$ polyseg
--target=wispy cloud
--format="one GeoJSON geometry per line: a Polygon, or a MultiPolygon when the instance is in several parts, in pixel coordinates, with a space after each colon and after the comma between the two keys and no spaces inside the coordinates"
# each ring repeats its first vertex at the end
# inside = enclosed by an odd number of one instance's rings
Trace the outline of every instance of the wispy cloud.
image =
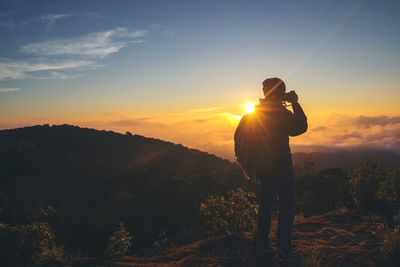
{"type": "Polygon", "coordinates": [[[186,145],[195,148],[210,152],[226,158],[233,159],[233,135],[238,122],[232,115],[232,107],[228,107],[206,108],[176,113],[165,113],[146,115],[130,114],[114,108],[106,110],[102,117],[95,123],[86,123],[81,125],[110,129],[122,132],[128,131],[145,136],[158,138],[186,145]]]}
{"type": "Polygon", "coordinates": [[[214,112],[214,111],[223,109],[226,107],[213,107],[209,108],[205,108],[197,109],[192,109],[187,112],[191,113],[197,113],[210,112],[214,112]]]}
{"type": "Polygon", "coordinates": [[[40,23],[45,25],[47,30],[49,30],[53,29],[58,21],[61,20],[73,17],[98,17],[102,16],[98,13],[50,13],[52,14],[40,15],[42,16],[26,19],[24,20],[19,23],[21,26],[28,25],[32,23],[40,23]]]}
{"type": "Polygon", "coordinates": [[[76,55],[101,58],[113,53],[116,53],[129,44],[143,42],[143,40],[137,38],[143,37],[148,34],[148,30],[140,30],[130,31],[126,28],[117,28],[101,32],[91,33],[71,39],[59,39],[28,44],[21,47],[23,52],[33,54],[44,56],[57,55],[76,55]]]}
{"type": "Polygon", "coordinates": [[[54,27],[54,23],[55,24],[57,20],[64,19],[72,16],[72,14],[50,14],[48,15],[42,16],[38,19],[42,22],[46,24],[49,29],[54,27]]]}
{"type": "Polygon", "coordinates": [[[148,26],[148,31],[151,32],[160,32],[158,33],[162,36],[167,36],[175,34],[173,28],[167,25],[159,24],[154,24],[149,27],[148,26]]]}
{"type": "Polygon", "coordinates": [[[52,76],[50,77],[57,79],[61,79],[61,80],[73,78],[80,77],[84,76],[81,74],[77,74],[73,75],[65,74],[58,72],[52,72],[51,74],[52,76]]]}
{"type": "Polygon", "coordinates": [[[51,73],[45,76],[32,76],[31,78],[38,80],[42,80],[57,79],[62,80],[74,78],[81,77],[84,75],[82,74],[67,74],[59,72],[51,72],[51,73]]]}
{"type": "MultiPolygon", "coordinates": [[[[101,59],[111,54],[119,52],[123,48],[138,43],[144,42],[143,38],[151,34],[168,35],[172,34],[173,30],[169,26],[161,25],[152,25],[146,28],[134,30],[122,27],[117,27],[106,31],[94,32],[71,38],[55,39],[39,42],[29,43],[21,46],[20,51],[32,55],[37,58],[25,60],[0,59],[0,81],[6,79],[20,79],[24,78],[45,79],[67,79],[82,76],[82,74],[67,74],[62,70],[72,70],[93,69],[104,65],[96,63],[101,59]],[[33,74],[40,71],[54,71],[51,73],[39,74],[33,74]],[[67,56],[71,59],[69,60],[61,60],[67,56]]],[[[52,14],[40,17],[40,21],[53,24],[58,20],[70,17],[76,15],[66,14],[52,14]]],[[[87,13],[88,16],[95,16],[96,14],[87,13]]],[[[1,22],[2,15],[0,15],[1,22]]]]}
{"type": "Polygon", "coordinates": [[[8,92],[15,91],[19,90],[21,88],[0,88],[0,93],[8,92]]]}
{"type": "Polygon", "coordinates": [[[97,64],[93,61],[83,60],[63,60],[43,62],[37,62],[15,61],[0,61],[0,80],[9,79],[19,79],[29,77],[28,74],[33,72],[42,71],[62,70],[71,69],[82,69],[95,68],[101,66],[97,64]]]}

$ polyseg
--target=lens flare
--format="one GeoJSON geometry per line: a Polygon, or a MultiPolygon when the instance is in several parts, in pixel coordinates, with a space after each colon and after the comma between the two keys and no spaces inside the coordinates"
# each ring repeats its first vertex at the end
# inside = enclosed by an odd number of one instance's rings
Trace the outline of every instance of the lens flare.
{"type": "Polygon", "coordinates": [[[247,103],[244,105],[245,109],[245,113],[248,114],[254,112],[255,108],[255,104],[253,103],[247,103]]]}

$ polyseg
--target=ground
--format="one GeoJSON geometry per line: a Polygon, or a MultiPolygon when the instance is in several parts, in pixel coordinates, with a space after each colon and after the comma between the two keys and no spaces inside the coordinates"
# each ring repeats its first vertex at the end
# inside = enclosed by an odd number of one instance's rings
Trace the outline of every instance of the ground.
{"type": "MultiPolygon", "coordinates": [[[[380,250],[380,241],[383,237],[385,229],[381,220],[374,216],[369,216],[359,212],[343,210],[309,218],[297,216],[293,230],[293,244],[298,255],[300,266],[383,266],[380,250]]],[[[67,261],[62,265],[107,266],[277,266],[273,258],[257,255],[254,250],[253,241],[251,234],[238,236],[228,236],[210,240],[203,240],[180,247],[164,249],[157,252],[149,253],[145,256],[141,255],[131,255],[113,259],[103,260],[92,258],[76,259],[67,261]]],[[[273,223],[271,236],[274,243],[275,237],[276,223],[273,223]]]]}

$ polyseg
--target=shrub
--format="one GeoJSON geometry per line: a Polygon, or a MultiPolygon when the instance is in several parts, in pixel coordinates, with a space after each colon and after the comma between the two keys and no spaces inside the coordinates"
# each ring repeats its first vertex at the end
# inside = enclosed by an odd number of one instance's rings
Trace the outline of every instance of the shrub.
{"type": "Polygon", "coordinates": [[[255,229],[257,218],[258,205],[256,203],[256,197],[254,193],[244,191],[240,188],[236,190],[228,192],[227,197],[221,196],[209,196],[200,206],[200,214],[204,221],[207,235],[210,238],[214,238],[219,236],[237,234],[241,234],[245,232],[253,232],[255,229]]]}
{"type": "Polygon", "coordinates": [[[389,263],[394,266],[399,266],[400,262],[400,229],[399,227],[395,227],[393,231],[392,231],[386,235],[384,241],[383,239],[382,252],[385,260],[389,263]]]}
{"type": "Polygon", "coordinates": [[[385,200],[391,202],[399,202],[400,200],[400,168],[396,169],[388,172],[385,179],[381,182],[378,192],[378,198],[381,200],[385,200]]]}
{"type": "Polygon", "coordinates": [[[117,228],[114,233],[110,236],[105,253],[106,258],[107,257],[111,257],[124,256],[132,245],[131,240],[132,242],[132,237],[130,233],[126,228],[125,224],[121,221],[119,225],[117,228]]]}
{"type": "Polygon", "coordinates": [[[1,234],[0,248],[1,262],[5,264],[16,265],[47,264],[50,264],[62,258],[63,254],[63,248],[56,245],[55,236],[47,223],[41,223],[35,222],[30,224],[13,226],[7,225],[0,225],[0,236],[1,234]]]}
{"type": "Polygon", "coordinates": [[[351,197],[348,191],[348,182],[349,178],[344,170],[337,168],[333,169],[327,169],[320,172],[316,175],[301,176],[297,178],[296,183],[297,211],[306,217],[325,213],[346,205],[351,201],[351,197]]]}
{"type": "Polygon", "coordinates": [[[355,204],[359,208],[364,208],[369,207],[374,204],[377,199],[377,192],[380,184],[383,180],[383,172],[378,167],[376,161],[368,160],[364,162],[357,165],[349,174],[350,179],[349,181],[350,187],[350,191],[355,204]]]}

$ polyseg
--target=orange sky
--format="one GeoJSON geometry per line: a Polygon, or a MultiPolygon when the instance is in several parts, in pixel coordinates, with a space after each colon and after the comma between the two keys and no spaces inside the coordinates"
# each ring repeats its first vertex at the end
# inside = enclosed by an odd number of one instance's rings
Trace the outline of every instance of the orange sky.
{"type": "MultiPolygon", "coordinates": [[[[208,107],[195,109],[189,109],[181,111],[136,114],[114,108],[110,108],[94,116],[90,114],[80,113],[79,118],[73,117],[69,118],[53,114],[49,114],[42,119],[29,121],[10,120],[9,124],[3,123],[2,128],[12,128],[22,125],[45,124],[43,123],[58,124],[67,123],[91,128],[111,130],[123,133],[127,131],[149,137],[157,138],[185,145],[192,148],[196,148],[232,160],[234,159],[233,148],[233,135],[241,114],[245,112],[244,102],[236,105],[208,107]]],[[[398,143],[400,116],[387,110],[384,115],[376,111],[351,112],[351,109],[346,113],[339,109],[338,112],[329,112],[330,110],[314,108],[305,101],[303,107],[308,117],[309,125],[308,132],[298,137],[291,138],[292,147],[294,151],[318,151],[327,147],[345,148],[364,145],[392,148],[398,147],[398,143]]]]}

